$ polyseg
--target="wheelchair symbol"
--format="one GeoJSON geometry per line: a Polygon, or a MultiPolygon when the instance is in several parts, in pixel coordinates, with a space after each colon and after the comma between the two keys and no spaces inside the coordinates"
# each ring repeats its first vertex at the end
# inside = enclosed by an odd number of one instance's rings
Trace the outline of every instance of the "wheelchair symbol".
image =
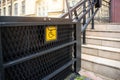
{"type": "Polygon", "coordinates": [[[50,29],[48,28],[49,31],[48,36],[49,38],[53,38],[55,36],[54,31],[56,29],[50,29]]]}

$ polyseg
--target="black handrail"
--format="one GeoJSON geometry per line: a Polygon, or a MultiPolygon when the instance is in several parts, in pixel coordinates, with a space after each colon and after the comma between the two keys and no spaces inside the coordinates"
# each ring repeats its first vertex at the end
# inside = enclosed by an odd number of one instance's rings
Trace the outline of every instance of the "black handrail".
{"type": "MultiPolygon", "coordinates": [[[[60,15],[60,18],[65,18],[69,16],[69,18],[73,20],[73,22],[82,22],[83,23],[82,26],[81,33],[83,33],[83,43],[85,44],[86,29],[89,23],[91,22],[92,26],[91,29],[94,29],[94,17],[98,11],[100,7],[100,4],[99,6],[97,5],[101,2],[99,1],[103,1],[109,4],[107,5],[110,5],[111,1],[111,0],[109,2],[105,0],[80,0],[77,4],[70,9],[68,8],[69,9],[68,12],[64,13],[61,17],[60,15]],[[87,19],[86,17],[88,13],[89,15],[89,16],[87,19]],[[83,11],[78,11],[81,9],[83,11]],[[86,4],[86,3],[88,3],[87,7],[86,4]],[[84,9],[81,8],[82,6],[83,8],[84,9]]],[[[67,1],[66,3],[68,4],[67,1]]],[[[110,16],[110,11],[109,14],[110,16]]],[[[102,3],[101,4],[102,6],[102,3]]]]}
{"type": "MultiPolygon", "coordinates": [[[[89,0],[80,0],[77,4],[70,9],[68,8],[69,9],[68,12],[64,13],[61,17],[60,15],[60,18],[65,18],[69,16],[70,19],[73,19],[73,22],[79,22],[83,21],[83,25],[81,31],[82,34],[83,32],[83,43],[85,44],[86,29],[89,23],[92,21],[92,29],[94,29],[94,17],[97,12],[99,9],[100,8],[96,8],[94,12],[94,10],[95,4],[96,6],[96,1],[92,0],[93,1],[89,0]],[[89,13],[90,14],[91,12],[91,15],[87,18],[86,19],[86,15],[89,13]],[[86,2],[87,3],[90,3],[88,4],[87,5],[86,7],[86,2]],[[81,8],[81,12],[80,10],[81,8]],[[75,14],[72,14],[73,13],[75,14]]],[[[68,6],[67,0],[66,1],[66,2],[68,6]]]]}
{"type": "MultiPolygon", "coordinates": [[[[75,11],[75,10],[87,1],[88,0],[85,0],[81,2],[80,0],[74,7],[73,7],[68,11],[72,12],[75,11]]],[[[68,16],[69,14],[69,12],[64,13],[61,17],[60,15],[60,18],[64,18],[68,16]]]]}

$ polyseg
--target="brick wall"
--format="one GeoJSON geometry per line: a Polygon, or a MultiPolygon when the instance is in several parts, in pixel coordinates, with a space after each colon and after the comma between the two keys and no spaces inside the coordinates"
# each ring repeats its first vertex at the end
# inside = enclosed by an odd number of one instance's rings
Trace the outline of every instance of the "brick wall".
{"type": "Polygon", "coordinates": [[[112,0],[112,6],[111,4],[112,8],[111,11],[112,9],[112,22],[116,23],[120,23],[120,0],[112,0]]]}

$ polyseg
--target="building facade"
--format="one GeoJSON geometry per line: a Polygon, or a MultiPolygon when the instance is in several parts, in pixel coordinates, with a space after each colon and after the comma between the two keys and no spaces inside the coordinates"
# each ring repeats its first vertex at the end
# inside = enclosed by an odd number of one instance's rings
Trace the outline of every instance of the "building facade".
{"type": "MultiPolygon", "coordinates": [[[[30,16],[45,17],[58,17],[62,14],[67,11],[66,2],[66,0],[0,0],[0,16],[30,16]]],[[[120,1],[118,0],[112,0],[112,2],[109,8],[109,5],[110,4],[108,4],[103,1],[102,5],[103,4],[104,4],[97,14],[95,18],[95,19],[100,20],[104,21],[103,22],[111,20],[113,22],[120,22],[119,18],[120,20],[120,18],[117,17],[120,16],[118,12],[118,11],[120,7],[119,5],[120,1]],[[107,5],[108,7],[106,7],[107,5]]],[[[69,6],[71,7],[75,5],[78,1],[81,1],[79,0],[68,0],[69,6]]],[[[109,2],[111,0],[105,0],[109,2]]]]}
{"type": "Polygon", "coordinates": [[[64,8],[63,7],[64,3],[63,1],[65,0],[0,0],[0,16],[34,16],[47,17],[48,15],[52,16],[53,15],[56,16],[62,12],[64,8]],[[52,15],[51,14],[52,12],[52,15]]]}
{"type": "MultiPolygon", "coordinates": [[[[65,3],[66,0],[0,0],[0,16],[34,16],[45,17],[49,17],[47,16],[52,17],[57,17],[61,15],[63,13],[67,11],[66,5],[66,1],[65,3]]],[[[68,0],[69,1],[69,5],[72,6],[76,4],[79,0],[68,0]]]]}
{"type": "Polygon", "coordinates": [[[1,0],[0,3],[0,16],[26,16],[35,15],[35,0],[1,0]]]}

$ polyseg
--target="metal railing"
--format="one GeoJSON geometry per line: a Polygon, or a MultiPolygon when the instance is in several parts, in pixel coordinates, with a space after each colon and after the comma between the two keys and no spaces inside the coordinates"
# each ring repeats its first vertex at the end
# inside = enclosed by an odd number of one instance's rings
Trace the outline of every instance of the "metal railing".
{"type": "Polygon", "coordinates": [[[96,19],[95,18],[96,13],[98,12],[100,7],[103,6],[105,6],[109,8],[109,20],[111,20],[111,16],[110,18],[111,14],[111,11],[110,13],[111,10],[110,11],[111,8],[111,0],[108,1],[104,0],[80,0],[76,5],[71,8],[69,8],[68,1],[69,0],[66,0],[67,8],[68,8],[68,12],[65,13],[61,16],[59,17],[64,18],[68,18],[73,20],[73,22],[78,22],[82,24],[80,25],[82,29],[81,28],[81,32],[83,35],[83,44],[87,43],[86,42],[86,29],[87,27],[90,23],[91,21],[91,29],[94,29],[94,23],[96,19]],[[102,4],[102,1],[108,4],[109,5],[106,5],[102,4]]]}
{"type": "MultiPolygon", "coordinates": [[[[89,23],[92,21],[92,25],[91,29],[94,29],[94,17],[99,9],[101,5],[99,4],[101,4],[100,1],[102,0],[80,0],[76,5],[71,8],[70,9],[68,5],[67,8],[68,8],[68,12],[65,13],[61,16],[59,17],[64,18],[69,18],[73,20],[73,22],[78,22],[82,24],[80,25],[82,29],[81,28],[81,33],[83,33],[83,44],[87,43],[86,42],[85,35],[86,37],[86,29],[89,23]]],[[[67,0],[66,1],[67,5],[69,4],[67,0]]]]}

